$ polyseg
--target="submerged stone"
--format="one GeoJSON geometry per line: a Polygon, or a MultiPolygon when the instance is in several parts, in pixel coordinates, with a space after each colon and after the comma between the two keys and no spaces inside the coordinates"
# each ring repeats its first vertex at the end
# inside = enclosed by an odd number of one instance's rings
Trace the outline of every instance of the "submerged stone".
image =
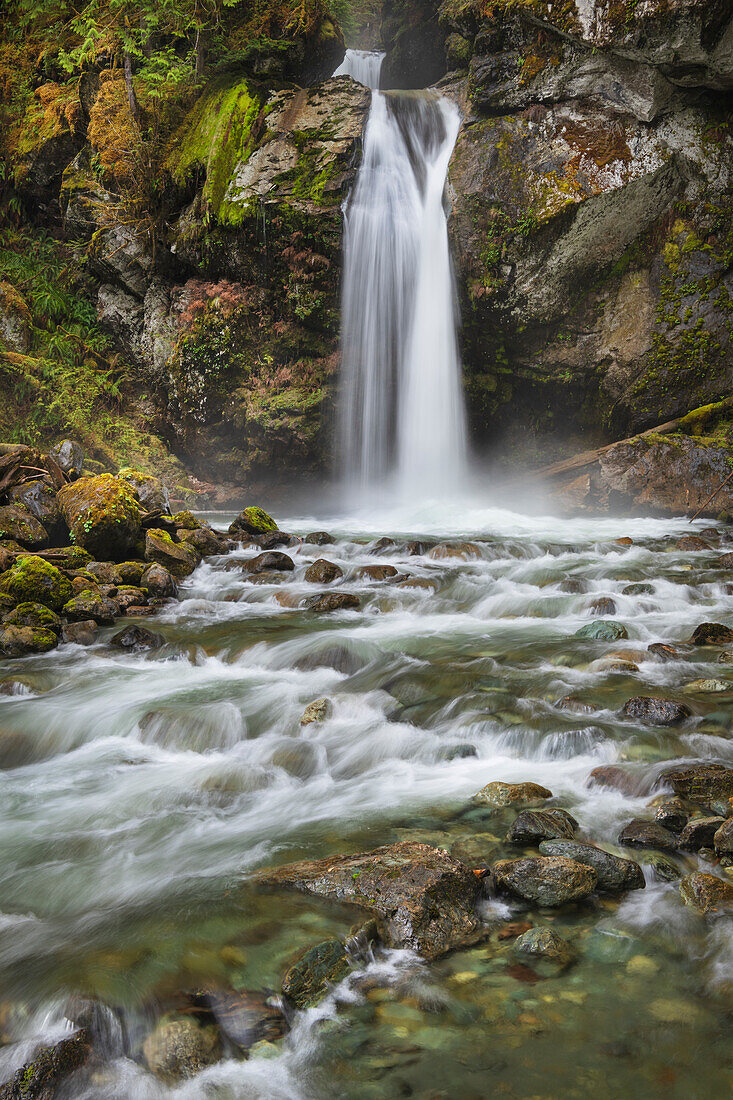
{"type": "Polygon", "coordinates": [[[193,1077],[206,1067],[215,1063],[221,1055],[221,1044],[217,1028],[212,1026],[202,1027],[192,1017],[181,1017],[161,1021],[156,1028],[143,1044],[143,1055],[150,1071],[163,1080],[172,1082],[193,1077]]]}
{"type": "Polygon", "coordinates": [[[302,1009],[319,1003],[328,992],[330,986],[344,978],[351,970],[347,954],[342,943],[336,939],[319,944],[307,951],[303,957],[289,969],[283,980],[282,991],[295,1006],[302,1009]]]}
{"type": "Polygon", "coordinates": [[[539,963],[555,972],[565,970],[575,960],[575,953],[570,943],[548,927],[534,927],[521,934],[512,945],[512,952],[517,956],[529,962],[539,963]]]}

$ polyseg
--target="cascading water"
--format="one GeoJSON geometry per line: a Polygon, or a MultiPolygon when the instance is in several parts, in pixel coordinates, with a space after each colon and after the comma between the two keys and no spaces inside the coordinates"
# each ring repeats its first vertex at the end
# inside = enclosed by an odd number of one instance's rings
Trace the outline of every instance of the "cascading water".
{"type": "MultiPolygon", "coordinates": [[[[391,481],[402,494],[447,495],[459,485],[465,461],[465,435],[455,323],[455,300],[443,196],[448,165],[461,121],[455,104],[433,93],[383,93],[374,91],[365,138],[363,161],[346,209],[342,319],[342,382],[339,439],[344,474],[350,490],[380,490],[391,481]]],[[[376,87],[381,56],[371,66],[351,53],[340,70],[376,87]]]]}

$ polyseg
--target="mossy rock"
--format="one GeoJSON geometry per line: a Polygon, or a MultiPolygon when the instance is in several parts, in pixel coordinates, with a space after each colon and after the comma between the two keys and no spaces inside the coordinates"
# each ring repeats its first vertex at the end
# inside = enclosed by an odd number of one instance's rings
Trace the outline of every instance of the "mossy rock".
{"type": "Polygon", "coordinates": [[[55,1095],[63,1080],[83,1065],[88,1059],[91,1047],[88,1032],[84,1029],[80,1029],[72,1035],[59,1041],[52,1046],[46,1046],[36,1050],[33,1060],[24,1064],[7,1083],[0,1087],[0,1100],[48,1100],[55,1095]]]}
{"type": "Polygon", "coordinates": [[[56,634],[60,633],[62,623],[60,617],[44,605],[36,602],[22,602],[4,619],[4,625],[20,626],[52,631],[56,634]]]}
{"type": "Polygon", "coordinates": [[[194,571],[201,559],[199,554],[194,547],[186,543],[176,543],[167,532],[157,529],[153,529],[146,532],[145,557],[147,561],[157,563],[164,566],[173,576],[179,579],[184,578],[194,571]]]}
{"type": "Polygon", "coordinates": [[[288,970],[283,981],[282,991],[295,1006],[302,1009],[318,1004],[327,994],[330,985],[342,980],[351,970],[346,952],[340,941],[334,940],[321,943],[312,948],[288,970]]]}
{"type": "Polygon", "coordinates": [[[229,533],[233,535],[244,533],[251,535],[257,535],[278,530],[278,526],[274,519],[263,510],[257,507],[251,506],[244,509],[236,518],[229,527],[229,533]]]}
{"type": "Polygon", "coordinates": [[[168,491],[162,481],[158,478],[131,467],[124,467],[118,472],[118,477],[130,484],[135,491],[143,507],[149,511],[159,510],[164,513],[170,512],[168,491]]]}
{"type": "Polygon", "coordinates": [[[0,655],[7,657],[19,657],[28,655],[44,653],[56,647],[58,643],[58,636],[52,630],[35,628],[30,626],[4,625],[0,632],[0,655]]]}
{"type": "Polygon", "coordinates": [[[25,507],[15,504],[0,507],[0,539],[14,541],[26,548],[35,549],[42,549],[48,545],[48,533],[42,523],[25,507]]]}
{"type": "Polygon", "coordinates": [[[201,524],[190,510],[185,510],[174,514],[172,518],[176,529],[195,530],[201,527],[201,524]]]}
{"type": "Polygon", "coordinates": [[[93,560],[91,555],[80,546],[68,546],[41,552],[38,556],[50,561],[60,568],[71,570],[78,570],[83,569],[93,560]]]}
{"type": "Polygon", "coordinates": [[[625,627],[621,624],[612,620],[598,620],[598,621],[586,624],[575,633],[574,637],[588,639],[608,641],[614,641],[628,638],[628,634],[625,627]]]}
{"type": "Polygon", "coordinates": [[[86,589],[69,600],[63,607],[63,613],[66,618],[73,622],[93,620],[100,625],[112,625],[119,612],[117,606],[113,601],[90,589],[86,589]]]}
{"type": "Polygon", "coordinates": [[[221,1056],[221,1043],[217,1027],[202,1027],[190,1017],[163,1018],[143,1044],[144,1058],[151,1072],[164,1081],[171,1082],[193,1077],[208,1065],[214,1064],[221,1056]]]}
{"type": "Polygon", "coordinates": [[[77,481],[62,488],[59,493],[59,500],[73,540],[98,559],[119,561],[124,558],[135,545],[141,530],[141,507],[134,489],[128,482],[108,474],[102,474],[97,476],[81,478],[77,481]]]}
{"type": "Polygon", "coordinates": [[[20,559],[0,579],[0,591],[15,599],[17,603],[30,602],[39,603],[58,612],[72,596],[73,592],[71,582],[53,565],[34,555],[20,559]]]}
{"type": "Polygon", "coordinates": [[[127,561],[119,564],[117,567],[123,583],[127,585],[140,585],[142,575],[146,567],[145,563],[136,561],[127,561]]]}

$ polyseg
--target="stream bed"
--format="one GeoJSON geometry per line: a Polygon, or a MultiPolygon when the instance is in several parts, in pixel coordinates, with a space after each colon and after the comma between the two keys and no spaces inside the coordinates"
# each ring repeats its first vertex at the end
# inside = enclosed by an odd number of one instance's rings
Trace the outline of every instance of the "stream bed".
{"type": "MultiPolygon", "coordinates": [[[[68,645],[49,655],[0,663],[0,832],[0,1068],[3,1080],[25,1061],[36,1040],[65,1034],[65,1003],[72,992],[113,1007],[124,1036],[110,1024],[107,1055],[62,1095],[95,1100],[386,1097],[455,1098],[718,1097],[733,1086],[733,922],[729,912],[706,917],[683,905],[676,876],[700,869],[727,876],[700,855],[617,848],[619,830],[634,817],[653,817],[659,775],[670,760],[733,762],[733,657],[723,647],[688,644],[700,622],[733,623],[732,572],[718,561],[733,545],[725,526],[704,533],[706,549],[678,549],[677,540],[710,526],[657,518],[558,520],[487,509],[432,516],[427,505],[410,516],[278,517],[282,528],[299,536],[326,529],[335,541],[287,546],[295,571],[250,578],[233,564],[258,552],[244,548],[202,564],[153,623],[167,644],[147,654],[124,655],[108,647],[109,627],[89,649],[68,645]],[[577,835],[642,863],[647,888],[550,911],[487,896],[482,909],[487,934],[478,944],[427,964],[408,951],[375,950],[317,1006],[295,1015],[286,1038],[260,1046],[246,1062],[227,1056],[190,1081],[167,1087],[148,1072],[138,1051],[159,1006],[181,991],[213,984],[236,990],[278,991],[286,968],[314,943],[349,934],[350,912],[304,896],[248,895],[243,884],[254,869],[412,840],[442,847],[475,869],[524,853],[503,840],[513,818],[471,801],[475,792],[493,780],[542,783],[578,821],[577,835]],[[506,929],[513,921],[551,927],[574,945],[575,964],[549,976],[517,963],[506,929]],[[646,726],[620,713],[626,699],[655,694],[686,703],[693,715],[675,728],[646,726]],[[326,589],[358,594],[362,609],[318,615],[302,606],[305,598],[326,589]],[[573,636],[598,617],[623,624],[629,638],[613,642],[573,636]],[[328,586],[314,587],[302,574],[318,557],[336,563],[345,575],[328,586]],[[620,764],[632,778],[623,790],[590,782],[593,768],[620,764]],[[305,706],[322,697],[331,701],[326,719],[301,726],[305,706]],[[395,567],[397,578],[375,579],[359,572],[374,565],[395,567]],[[678,658],[664,661],[646,647],[661,642],[678,648],[678,658]]],[[[224,530],[232,516],[205,516],[224,530]]]]}

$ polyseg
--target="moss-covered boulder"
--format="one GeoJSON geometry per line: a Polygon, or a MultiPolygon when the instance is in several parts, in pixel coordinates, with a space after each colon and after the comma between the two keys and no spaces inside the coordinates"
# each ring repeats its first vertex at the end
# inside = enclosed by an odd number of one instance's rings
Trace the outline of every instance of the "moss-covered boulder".
{"type": "Polygon", "coordinates": [[[160,511],[167,514],[170,510],[168,490],[160,479],[152,475],[147,474],[133,467],[124,467],[118,472],[118,477],[130,484],[136,493],[143,507],[148,511],[160,511]]]}
{"type": "Polygon", "coordinates": [[[4,625],[0,629],[0,655],[7,657],[17,657],[48,652],[58,644],[58,636],[53,630],[35,628],[31,626],[4,625]]]}
{"type": "Polygon", "coordinates": [[[187,543],[176,543],[167,532],[159,529],[153,529],[146,532],[145,547],[145,557],[148,562],[155,562],[164,566],[174,577],[181,579],[192,573],[200,562],[201,557],[194,547],[187,543]]]}
{"type": "Polygon", "coordinates": [[[67,546],[65,547],[54,547],[48,550],[38,551],[38,556],[61,569],[72,570],[82,570],[92,561],[91,555],[80,546],[67,546]]]}
{"type": "Polygon", "coordinates": [[[56,634],[60,633],[62,622],[60,617],[49,608],[42,604],[34,602],[25,602],[17,605],[4,619],[4,626],[14,626],[31,627],[37,629],[48,630],[56,634]]]}
{"type": "Polygon", "coordinates": [[[36,518],[46,531],[51,545],[56,546],[68,538],[68,528],[62,514],[55,489],[45,481],[39,479],[23,483],[14,487],[8,495],[9,502],[26,510],[36,518]]]}
{"type": "Polygon", "coordinates": [[[139,586],[141,583],[141,579],[146,567],[143,562],[133,561],[121,562],[117,567],[123,584],[139,586]]]}
{"type": "Polygon", "coordinates": [[[279,529],[275,520],[263,510],[257,507],[251,506],[246,508],[234,519],[229,528],[229,533],[234,536],[244,534],[255,536],[279,529]]]}
{"type": "Polygon", "coordinates": [[[86,1063],[91,1049],[89,1036],[86,1030],[82,1029],[50,1046],[44,1046],[36,1051],[32,1060],[24,1064],[4,1085],[0,1086],[0,1100],[52,1100],[65,1079],[86,1063]]]}
{"type": "Polygon", "coordinates": [[[14,286],[4,280],[0,280],[0,349],[9,350],[24,355],[29,352],[32,327],[32,316],[26,302],[14,286]]]}
{"type": "Polygon", "coordinates": [[[16,187],[25,198],[41,202],[51,200],[57,192],[63,170],[74,157],[82,144],[83,116],[77,82],[63,84],[50,81],[36,88],[24,117],[16,153],[14,181],[16,187]]]}
{"type": "Polygon", "coordinates": [[[37,602],[58,612],[72,596],[72,584],[57,567],[37,556],[33,555],[19,559],[0,579],[0,591],[14,599],[17,603],[30,602],[37,602]]]}
{"type": "Polygon", "coordinates": [[[303,957],[288,970],[283,980],[282,991],[295,1006],[302,1009],[319,1003],[328,993],[330,986],[343,979],[351,970],[347,954],[341,942],[336,939],[318,944],[306,952],[303,957]]]}
{"type": "Polygon", "coordinates": [[[0,539],[11,539],[27,549],[41,549],[47,546],[49,541],[48,532],[41,522],[24,506],[16,504],[0,506],[0,539]]]}
{"type": "Polygon", "coordinates": [[[93,620],[100,625],[111,625],[120,612],[113,601],[90,589],[86,589],[73,597],[63,606],[63,615],[71,621],[78,621],[93,620]]]}
{"type": "Polygon", "coordinates": [[[59,502],[74,541],[100,560],[123,560],[135,546],[139,537],[141,528],[141,508],[134,489],[130,484],[109,474],[103,474],[93,477],[85,477],[63,487],[59,493],[59,502]]]}

